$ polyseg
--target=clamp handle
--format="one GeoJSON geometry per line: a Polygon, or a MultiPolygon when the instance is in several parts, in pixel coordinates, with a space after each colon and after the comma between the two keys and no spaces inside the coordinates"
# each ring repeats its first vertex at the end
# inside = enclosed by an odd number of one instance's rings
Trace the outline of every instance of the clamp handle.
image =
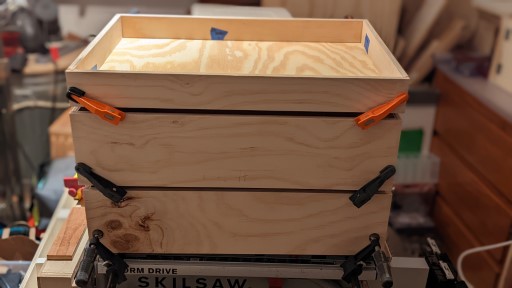
{"type": "Polygon", "coordinates": [[[407,102],[408,98],[408,93],[402,93],[393,99],[370,110],[362,114],[354,119],[355,123],[361,128],[365,130],[375,125],[390,114],[394,110],[403,103],[407,102]]]}
{"type": "Polygon", "coordinates": [[[361,207],[371,200],[373,196],[377,193],[383,184],[393,176],[396,172],[396,168],[392,165],[388,165],[382,169],[379,173],[379,175],[370,181],[362,187],[349,197],[351,201],[357,208],[361,207]]]}
{"type": "Polygon", "coordinates": [[[91,167],[84,163],[77,163],[75,167],[76,172],[84,177],[91,182],[93,186],[99,190],[103,195],[111,200],[116,203],[120,203],[126,195],[127,191],[121,187],[120,187],[103,177],[93,172],[91,167]]]}
{"type": "Polygon", "coordinates": [[[85,91],[75,87],[70,87],[66,93],[66,97],[70,100],[81,105],[94,114],[98,116],[102,119],[114,125],[118,125],[122,121],[125,119],[125,113],[122,111],[99,101],[91,99],[92,98],[85,97],[85,91]]]}

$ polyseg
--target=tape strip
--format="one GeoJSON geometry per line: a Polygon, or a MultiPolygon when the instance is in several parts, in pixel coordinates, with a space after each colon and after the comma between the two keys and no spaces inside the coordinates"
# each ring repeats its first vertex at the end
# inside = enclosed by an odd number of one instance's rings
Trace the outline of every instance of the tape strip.
{"type": "Polygon", "coordinates": [[[370,42],[370,39],[366,33],[365,37],[365,41],[364,45],[367,55],[369,51],[370,42]]]}
{"type": "Polygon", "coordinates": [[[212,40],[224,40],[225,37],[228,33],[228,31],[227,31],[213,27],[212,27],[210,31],[211,39],[212,40]]]}

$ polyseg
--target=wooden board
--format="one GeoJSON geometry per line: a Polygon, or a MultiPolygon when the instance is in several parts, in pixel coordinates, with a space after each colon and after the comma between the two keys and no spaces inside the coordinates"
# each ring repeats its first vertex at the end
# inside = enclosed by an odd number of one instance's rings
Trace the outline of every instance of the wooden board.
{"type": "Polygon", "coordinates": [[[73,207],[64,225],[59,232],[51,247],[49,253],[48,251],[47,258],[50,260],[72,260],[86,227],[85,207],[73,207]]]}
{"type": "Polygon", "coordinates": [[[38,272],[37,279],[37,288],[65,288],[72,287],[74,283],[74,276],[82,257],[83,251],[88,241],[88,233],[82,233],[77,250],[77,253],[74,254],[71,260],[47,260],[38,272]]]}
{"type": "Polygon", "coordinates": [[[452,50],[456,46],[465,26],[465,21],[458,19],[454,19],[439,38],[432,41],[411,66],[410,70],[411,85],[418,84],[431,72],[434,67],[433,58],[436,54],[448,52],[452,50]]]}
{"type": "Polygon", "coordinates": [[[72,155],[74,155],[74,149],[69,114],[73,108],[71,107],[63,112],[50,126],[48,130],[50,141],[50,150],[51,160],[72,155]]]}
{"type": "MultiPolygon", "coordinates": [[[[450,258],[455,262],[459,255],[464,251],[471,248],[477,247],[481,245],[461,222],[459,218],[451,211],[451,206],[444,201],[443,197],[437,197],[434,209],[434,219],[438,225],[436,225],[443,236],[443,243],[450,258]]],[[[464,274],[475,288],[484,288],[495,287],[497,276],[500,271],[500,267],[492,258],[488,252],[484,252],[466,256],[463,264],[464,274]]]]}
{"type": "Polygon", "coordinates": [[[393,49],[395,41],[401,9],[402,0],[390,0],[386,1],[374,0],[360,0],[356,1],[350,0],[263,0],[260,5],[268,7],[285,7],[294,17],[325,18],[336,18],[341,19],[349,17],[368,19],[372,24],[383,40],[390,49],[393,49]]]}
{"type": "Polygon", "coordinates": [[[441,12],[447,1],[448,0],[426,0],[424,2],[415,18],[404,34],[404,38],[406,42],[406,47],[400,59],[400,63],[404,66],[407,66],[414,57],[426,38],[432,26],[441,12]]]}
{"type": "MultiPolygon", "coordinates": [[[[75,142],[76,161],[88,164],[99,174],[121,186],[184,187],[276,188],[305,189],[329,189],[356,190],[378,175],[381,169],[396,162],[402,120],[396,118],[384,120],[371,129],[363,130],[354,124],[353,118],[343,117],[329,117],[266,115],[224,115],[165,113],[127,113],[126,119],[118,126],[108,125],[96,116],[85,111],[71,112],[72,129],[75,142]]],[[[389,191],[393,181],[388,181],[382,189],[389,191]]]]}
{"type": "MultiPolygon", "coordinates": [[[[271,111],[315,111],[338,112],[363,112],[389,101],[408,89],[408,78],[397,79],[349,78],[341,80],[336,78],[262,77],[242,77],[218,76],[181,75],[122,73],[110,73],[106,71],[91,71],[89,72],[68,72],[66,76],[68,85],[79,87],[87,92],[88,97],[100,100],[116,107],[198,109],[260,110],[271,111]]],[[[403,107],[394,112],[404,112],[403,107]]]]}
{"type": "Polygon", "coordinates": [[[106,234],[101,242],[115,252],[140,253],[231,254],[276,254],[299,255],[352,255],[362,248],[362,243],[367,243],[370,233],[378,233],[385,239],[392,194],[379,194],[359,210],[348,200],[349,193],[324,193],[265,191],[229,191],[153,190],[149,187],[148,190],[129,190],[125,201],[117,207],[95,189],[86,190],[84,194],[87,210],[88,230],[100,229],[106,234]]]}
{"type": "Polygon", "coordinates": [[[478,12],[475,6],[475,1],[471,0],[448,0],[445,6],[432,27],[427,39],[434,39],[440,37],[450,25],[453,20],[461,20],[466,24],[463,28],[456,44],[461,45],[467,44],[469,39],[475,35],[475,31],[478,24],[478,12]]]}
{"type": "MultiPolygon", "coordinates": [[[[488,245],[508,240],[509,232],[512,227],[512,208],[507,205],[503,199],[496,195],[499,193],[485,183],[462,163],[457,152],[457,148],[449,147],[440,139],[435,137],[432,143],[432,152],[441,158],[441,163],[439,181],[439,193],[450,207],[453,212],[458,215],[461,221],[472,233],[477,240],[483,245],[488,245]],[[482,218],[480,213],[473,213],[476,211],[486,211],[486,216],[482,218]]],[[[502,261],[505,248],[490,251],[490,253],[496,261],[502,261]]]]}
{"type": "Polygon", "coordinates": [[[509,80],[512,79],[512,17],[504,17],[501,21],[500,30],[497,37],[495,50],[489,75],[490,81],[498,85],[512,94],[512,82],[509,80]]]}
{"type": "Polygon", "coordinates": [[[379,72],[361,44],[357,43],[325,43],[236,41],[228,41],[169,39],[123,38],[101,67],[101,70],[122,71],[189,73],[214,74],[275,75],[291,76],[296,75],[328,76],[379,76],[379,72]]]}
{"type": "MultiPolygon", "coordinates": [[[[444,74],[439,73],[435,80],[435,86],[443,92],[438,107],[435,127],[437,132],[445,142],[456,149],[477,173],[488,180],[488,185],[493,188],[510,201],[512,201],[512,187],[509,171],[512,171],[512,156],[509,152],[512,145],[512,126],[509,122],[498,116],[480,101],[471,95],[471,91],[466,91],[444,74]]],[[[503,106],[508,102],[504,101],[503,106]]]]}

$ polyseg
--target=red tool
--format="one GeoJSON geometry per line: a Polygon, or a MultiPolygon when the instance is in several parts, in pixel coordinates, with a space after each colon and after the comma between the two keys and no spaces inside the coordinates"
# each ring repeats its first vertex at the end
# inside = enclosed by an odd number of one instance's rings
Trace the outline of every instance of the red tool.
{"type": "Polygon", "coordinates": [[[74,87],[70,87],[66,95],[71,101],[78,103],[84,107],[92,113],[97,115],[102,119],[112,124],[117,125],[119,124],[119,122],[125,119],[125,114],[124,112],[113,107],[98,101],[85,97],[86,93],[78,88],[74,87]]]}
{"type": "Polygon", "coordinates": [[[403,103],[407,102],[408,98],[408,93],[403,93],[386,103],[380,105],[366,112],[354,119],[357,125],[361,128],[365,130],[375,125],[390,114],[394,110],[403,103]]]}
{"type": "Polygon", "coordinates": [[[79,184],[77,175],[75,173],[75,176],[71,177],[65,177],[64,180],[64,186],[69,189],[68,190],[68,194],[72,197],[77,200],[81,200],[82,196],[82,190],[84,186],[79,184]]]}

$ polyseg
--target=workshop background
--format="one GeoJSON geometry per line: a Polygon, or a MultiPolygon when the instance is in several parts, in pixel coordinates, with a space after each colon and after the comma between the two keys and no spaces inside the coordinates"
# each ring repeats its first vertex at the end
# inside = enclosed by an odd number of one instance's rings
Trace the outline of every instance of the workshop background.
{"type": "Polygon", "coordinates": [[[0,0],[0,278],[0,287],[31,287],[36,282],[37,272],[31,267],[45,249],[37,247],[48,237],[51,219],[60,226],[66,218],[59,211],[80,195],[73,185],[75,160],[69,113],[65,70],[116,13],[285,18],[307,18],[368,19],[389,49],[410,77],[409,98],[403,120],[387,243],[393,257],[420,259],[432,271],[419,287],[460,287],[445,279],[447,275],[432,275],[436,264],[428,261],[432,251],[432,240],[437,242],[455,276],[478,288],[512,288],[512,128],[512,0],[230,0],[171,0],[0,0]],[[484,246],[503,243],[495,247],[484,246]]]}

